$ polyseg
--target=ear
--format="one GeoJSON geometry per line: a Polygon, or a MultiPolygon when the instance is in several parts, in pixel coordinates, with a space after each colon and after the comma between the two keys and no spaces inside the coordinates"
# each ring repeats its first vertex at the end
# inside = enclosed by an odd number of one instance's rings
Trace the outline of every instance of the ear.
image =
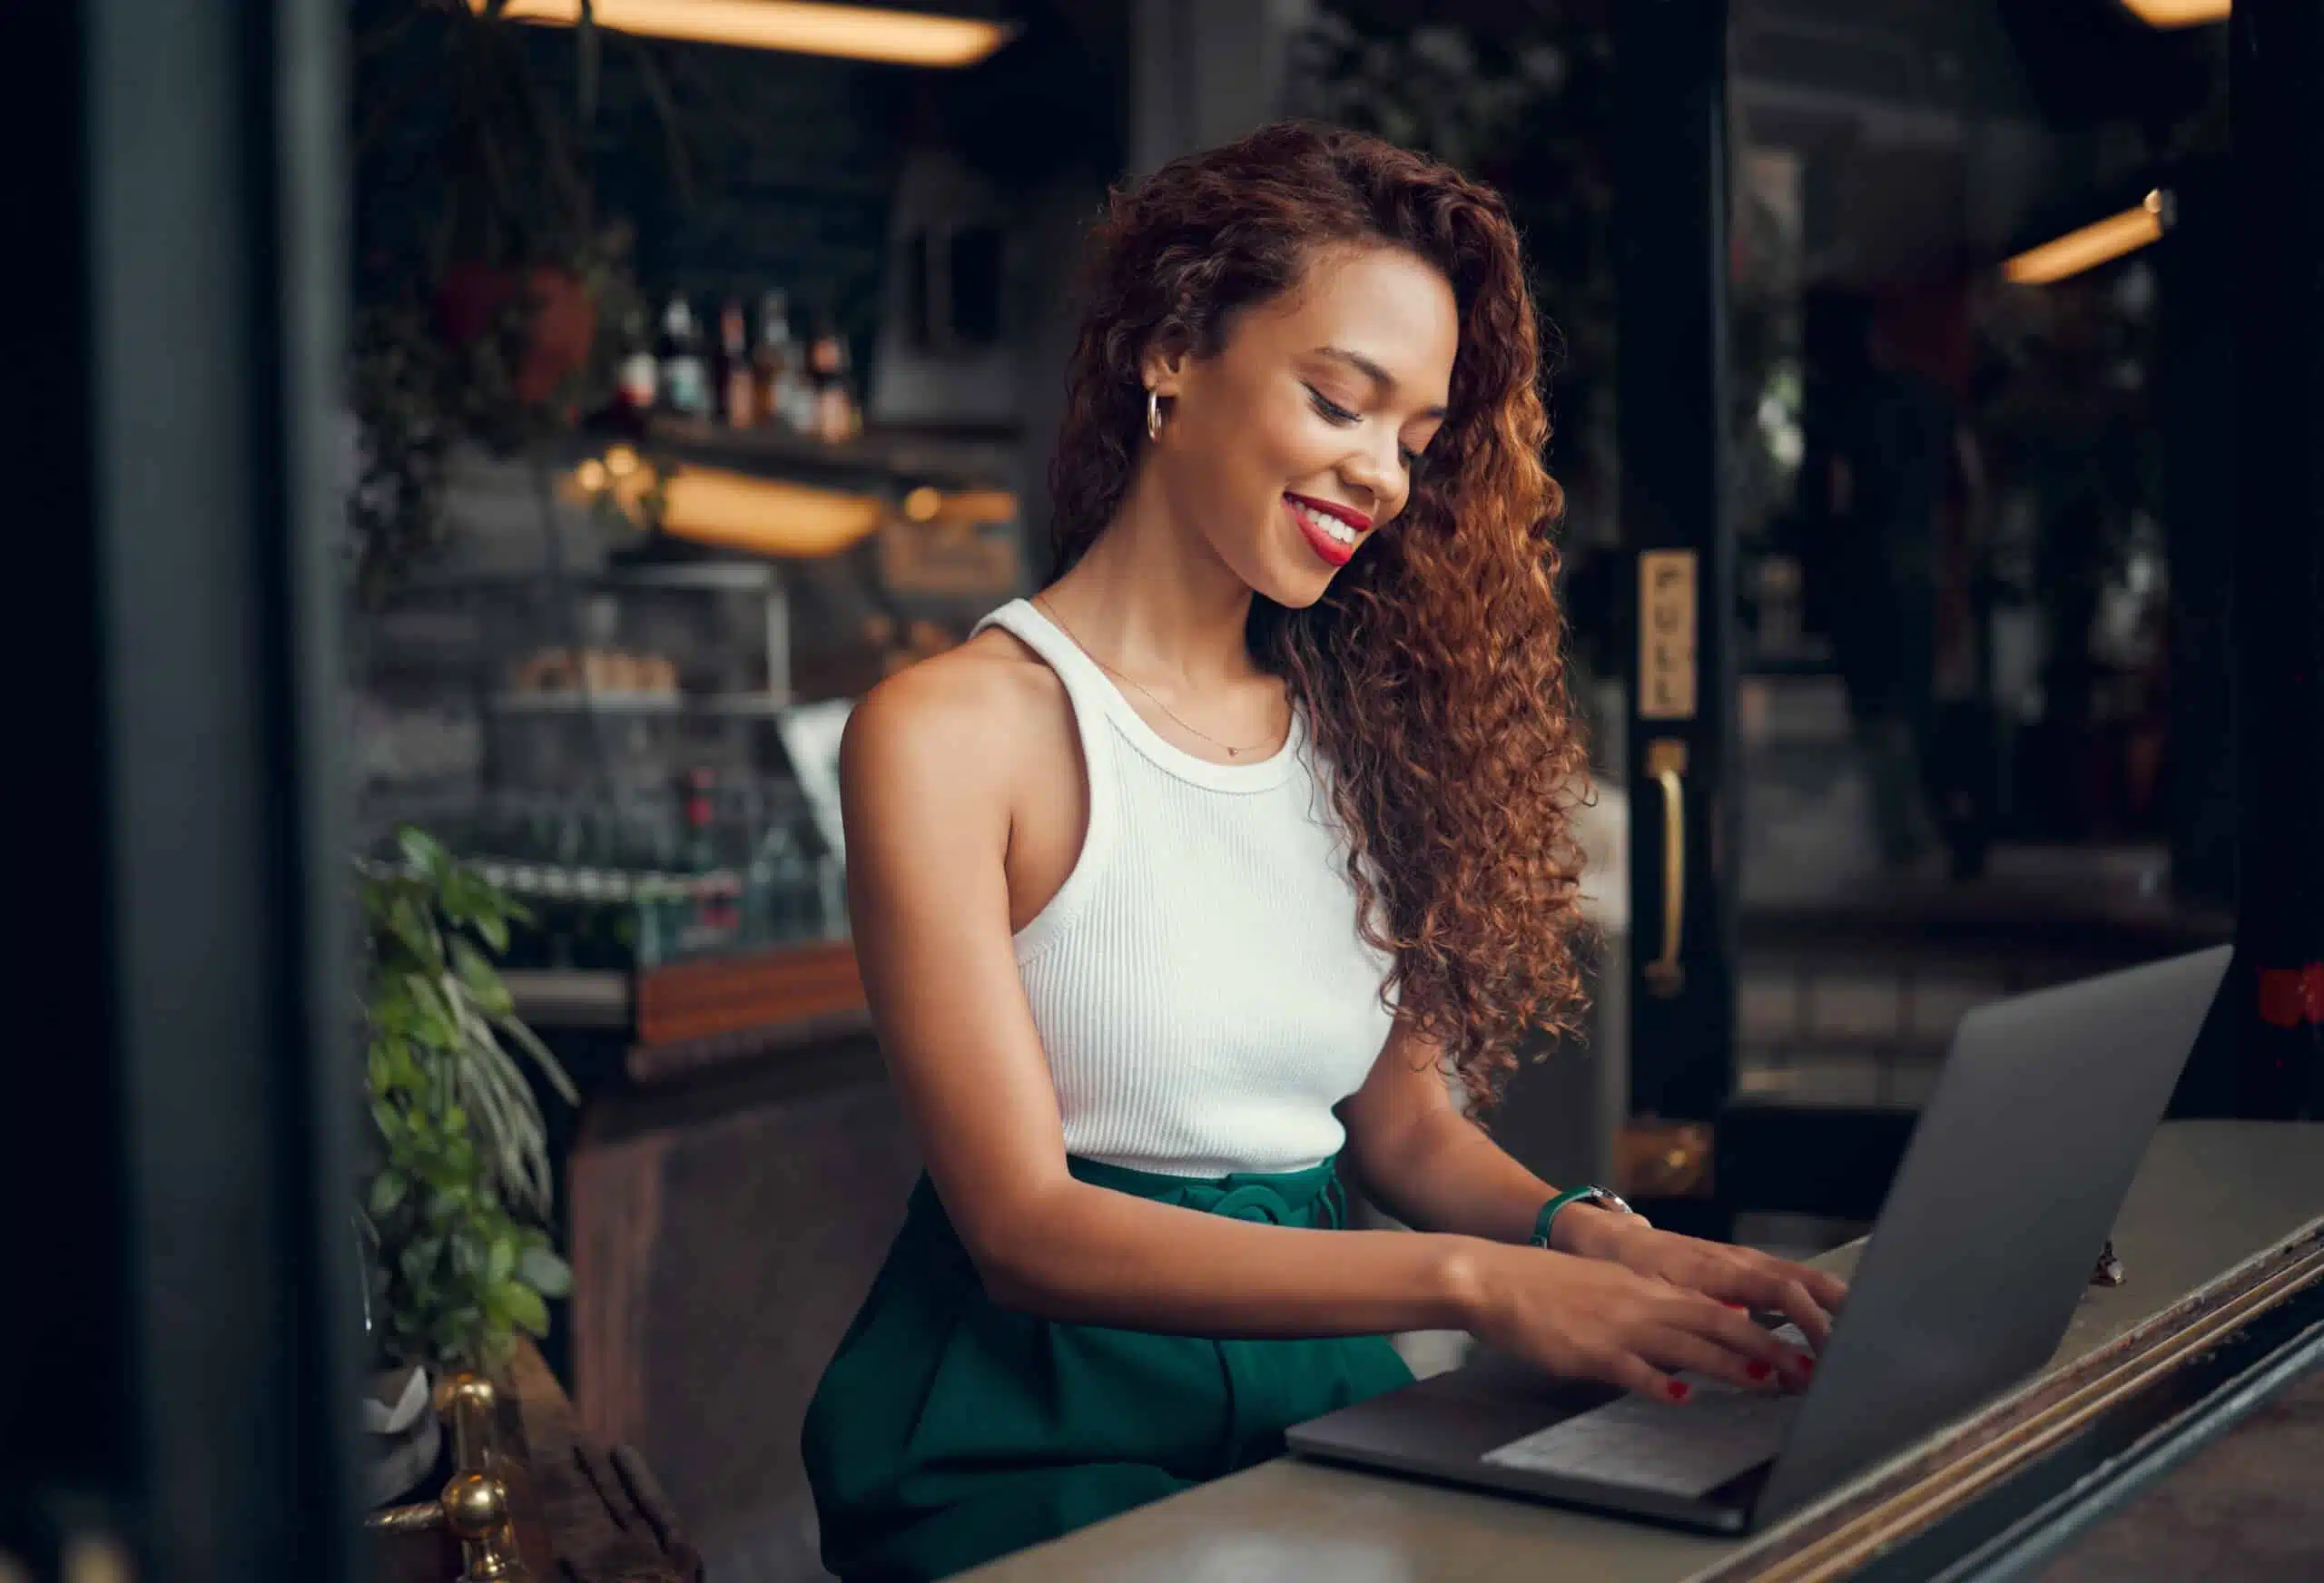
{"type": "Polygon", "coordinates": [[[1140,376],[1143,386],[1166,399],[1174,398],[1179,394],[1188,357],[1184,335],[1167,328],[1153,337],[1141,359],[1140,376]]]}

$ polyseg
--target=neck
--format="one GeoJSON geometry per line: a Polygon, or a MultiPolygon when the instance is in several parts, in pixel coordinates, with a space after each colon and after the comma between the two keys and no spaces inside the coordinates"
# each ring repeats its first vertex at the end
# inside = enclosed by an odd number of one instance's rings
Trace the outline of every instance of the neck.
{"type": "Polygon", "coordinates": [[[1245,632],[1253,596],[1248,585],[1220,559],[1198,530],[1174,518],[1150,469],[1141,466],[1116,517],[1075,565],[1042,595],[1077,635],[1108,664],[1136,677],[1206,691],[1252,677],[1256,670],[1246,647],[1245,632]]]}

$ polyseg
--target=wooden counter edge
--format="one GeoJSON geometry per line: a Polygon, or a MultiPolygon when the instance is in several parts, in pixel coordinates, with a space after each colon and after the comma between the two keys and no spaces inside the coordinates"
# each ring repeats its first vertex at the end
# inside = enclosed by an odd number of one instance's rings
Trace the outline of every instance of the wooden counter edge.
{"type": "Polygon", "coordinates": [[[563,1388],[534,1344],[521,1338],[507,1370],[519,1419],[522,1451],[512,1484],[520,1553],[540,1583],[561,1578],[588,1583],[696,1583],[699,1576],[683,1559],[673,1559],[650,1531],[642,1535],[615,1515],[635,1500],[630,1490],[606,1488],[606,1481],[618,1478],[608,1455],[595,1450],[578,1433],[574,1409],[563,1388]]]}

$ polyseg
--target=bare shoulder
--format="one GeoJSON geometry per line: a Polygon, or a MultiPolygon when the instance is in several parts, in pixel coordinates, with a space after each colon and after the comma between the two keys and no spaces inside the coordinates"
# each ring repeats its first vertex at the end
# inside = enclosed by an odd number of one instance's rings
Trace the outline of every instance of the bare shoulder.
{"type": "Polygon", "coordinates": [[[862,700],[851,715],[842,743],[842,773],[852,796],[874,791],[940,794],[948,799],[997,797],[1004,812],[1019,771],[1054,748],[1070,752],[1070,708],[1056,674],[1013,636],[990,629],[951,650],[915,664],[883,681],[862,700]]]}

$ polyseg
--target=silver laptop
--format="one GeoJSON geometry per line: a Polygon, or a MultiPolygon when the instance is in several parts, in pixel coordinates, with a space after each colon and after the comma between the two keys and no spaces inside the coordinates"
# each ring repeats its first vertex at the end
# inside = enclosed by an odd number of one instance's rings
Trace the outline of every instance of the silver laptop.
{"type": "Polygon", "coordinates": [[[2223,947],[1985,1007],[1963,1019],[1934,1095],[1921,1116],[1809,1389],[1791,1397],[1742,1392],[1694,1377],[1695,1400],[1678,1407],[1549,1380],[1495,1356],[1294,1428],[1291,1450],[1319,1459],[1501,1490],[1717,1532],[1742,1532],[1783,1515],[1971,1410],[2041,1367],[2054,1352],[2223,977],[2230,952],[2223,947]]]}

